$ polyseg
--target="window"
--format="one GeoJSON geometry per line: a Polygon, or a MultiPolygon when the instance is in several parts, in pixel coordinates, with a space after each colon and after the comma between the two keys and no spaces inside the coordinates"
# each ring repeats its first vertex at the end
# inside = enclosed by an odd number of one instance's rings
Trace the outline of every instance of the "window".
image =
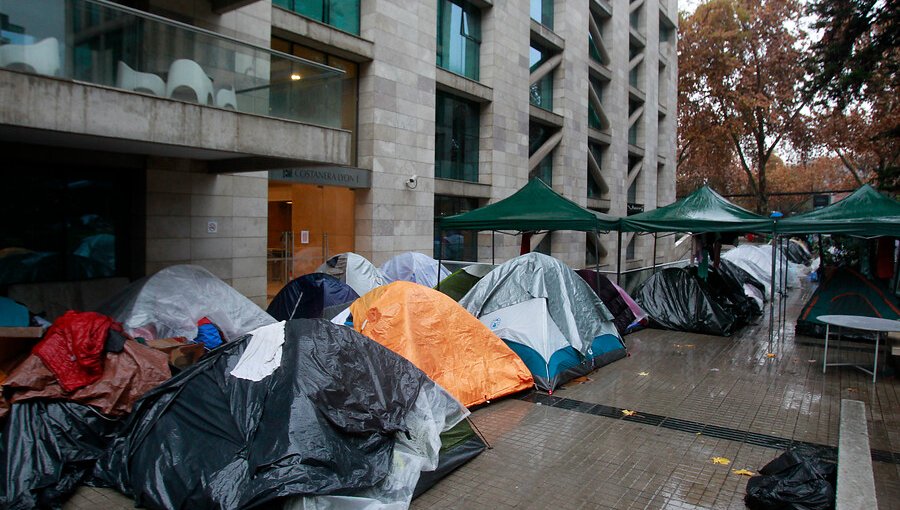
{"type": "MultiPolygon", "coordinates": [[[[541,124],[531,122],[529,125],[529,156],[531,156],[540,149],[553,133],[554,129],[549,128],[541,124]]],[[[552,184],[552,150],[551,153],[547,154],[541,161],[536,168],[529,173],[529,179],[539,178],[550,187],[552,184]]]]}
{"type": "MultiPolygon", "coordinates": [[[[599,183],[596,182],[589,169],[588,170],[588,175],[587,180],[588,184],[587,189],[587,198],[600,198],[603,193],[599,183]]],[[[589,142],[589,150],[596,161],[602,170],[603,162],[603,157],[607,147],[597,143],[589,142]]]]}
{"type": "Polygon", "coordinates": [[[435,174],[437,178],[451,179],[478,182],[479,118],[479,104],[439,91],[436,96],[435,174]]]}
{"type": "Polygon", "coordinates": [[[474,80],[479,80],[479,57],[481,37],[480,26],[480,11],[474,6],[464,0],[438,0],[437,53],[437,65],[442,68],[474,80]]]}
{"type": "Polygon", "coordinates": [[[478,208],[479,204],[477,198],[435,195],[434,250],[434,257],[446,260],[471,261],[477,261],[477,232],[468,230],[455,231],[441,231],[439,229],[439,218],[464,213],[478,208]]]}
{"type": "Polygon", "coordinates": [[[296,13],[353,34],[359,35],[360,29],[360,0],[273,0],[273,4],[296,13]]]}
{"type": "MultiPolygon", "coordinates": [[[[553,81],[553,72],[551,71],[538,81],[530,86],[530,103],[545,110],[552,111],[553,81]]],[[[530,72],[533,72],[545,62],[551,55],[548,51],[541,49],[539,46],[532,44],[530,48],[530,72]]]]}
{"type": "Polygon", "coordinates": [[[532,19],[551,29],[553,28],[553,0],[530,0],[530,15],[532,19]]]}
{"type": "MultiPolygon", "coordinates": [[[[143,202],[145,175],[141,169],[99,169],[92,165],[77,166],[61,165],[56,162],[43,166],[32,160],[7,160],[5,161],[4,200],[0,201],[0,216],[7,220],[0,223],[0,285],[30,282],[81,280],[118,276],[133,276],[134,267],[141,265],[135,252],[135,241],[142,238],[144,222],[139,204],[143,202]]],[[[40,151],[37,146],[29,150],[40,151]]]]}
{"type": "MultiPolygon", "coordinates": [[[[304,107],[320,111],[318,124],[340,127],[351,132],[351,164],[356,164],[357,139],[358,64],[317,50],[312,49],[290,41],[273,37],[271,45],[272,49],[343,70],[345,73],[342,77],[340,85],[340,94],[329,94],[317,101],[302,101],[290,98],[287,94],[273,95],[271,108],[275,112],[288,107],[304,107]],[[340,108],[330,102],[336,98],[340,98],[340,108]]],[[[306,93],[302,88],[302,81],[284,81],[290,88],[290,93],[301,95],[306,93]]],[[[311,118],[310,122],[316,119],[308,111],[303,118],[311,118]]],[[[290,118],[297,118],[296,112],[291,115],[280,115],[290,118]]]]}

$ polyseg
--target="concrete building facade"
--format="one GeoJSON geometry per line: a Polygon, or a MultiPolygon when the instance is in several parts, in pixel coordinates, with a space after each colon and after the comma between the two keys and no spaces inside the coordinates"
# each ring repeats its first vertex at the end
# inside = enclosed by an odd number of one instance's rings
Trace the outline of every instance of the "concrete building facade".
{"type": "MultiPolygon", "coordinates": [[[[518,254],[520,240],[515,236],[435,231],[436,219],[504,199],[533,178],[542,178],[561,194],[584,206],[619,216],[675,201],[676,0],[260,0],[37,0],[0,3],[0,140],[10,169],[34,174],[11,180],[7,188],[16,198],[6,208],[24,212],[32,202],[48,196],[61,206],[19,223],[5,216],[0,251],[14,254],[7,277],[0,263],[0,286],[42,281],[117,276],[136,278],[177,262],[203,265],[261,305],[287,279],[309,271],[335,253],[352,250],[379,264],[400,252],[415,251],[461,260],[503,260],[518,254]],[[105,192],[123,199],[102,201],[105,192]]],[[[532,248],[554,255],[576,268],[598,263],[615,271],[620,250],[622,268],[651,265],[653,238],[618,236],[556,232],[532,238],[532,248]]],[[[668,251],[660,238],[657,261],[668,251]]]]}

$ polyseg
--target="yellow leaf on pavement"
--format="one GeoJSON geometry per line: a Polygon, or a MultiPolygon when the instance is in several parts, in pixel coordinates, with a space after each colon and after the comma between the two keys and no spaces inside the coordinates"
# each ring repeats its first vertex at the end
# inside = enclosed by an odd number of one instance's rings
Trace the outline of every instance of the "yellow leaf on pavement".
{"type": "Polygon", "coordinates": [[[774,353],[768,353],[765,355],[769,358],[775,358],[776,356],[776,354],[774,353]]]}
{"type": "Polygon", "coordinates": [[[638,375],[641,376],[648,376],[649,374],[649,372],[639,372],[638,375]]]}
{"type": "Polygon", "coordinates": [[[738,475],[750,476],[754,476],[756,474],[751,471],[744,469],[739,469],[737,470],[732,470],[732,473],[738,475]]]}
{"type": "Polygon", "coordinates": [[[624,416],[632,416],[636,414],[636,411],[624,409],[623,408],[622,412],[624,416]]]}
{"type": "Polygon", "coordinates": [[[711,459],[714,464],[725,465],[729,465],[731,461],[729,459],[722,457],[714,457],[711,459]]]}

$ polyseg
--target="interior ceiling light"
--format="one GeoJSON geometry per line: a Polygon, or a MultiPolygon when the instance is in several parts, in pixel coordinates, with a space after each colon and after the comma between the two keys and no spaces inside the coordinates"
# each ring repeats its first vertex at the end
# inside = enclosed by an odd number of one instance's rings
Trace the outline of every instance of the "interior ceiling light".
{"type": "Polygon", "coordinates": [[[290,76],[291,80],[296,81],[301,79],[301,75],[298,73],[292,73],[290,76]]]}

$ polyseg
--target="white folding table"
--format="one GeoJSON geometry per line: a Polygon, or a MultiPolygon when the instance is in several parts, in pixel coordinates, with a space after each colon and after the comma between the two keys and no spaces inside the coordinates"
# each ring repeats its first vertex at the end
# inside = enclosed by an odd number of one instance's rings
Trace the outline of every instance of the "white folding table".
{"type": "Polygon", "coordinates": [[[877,367],[881,335],[890,332],[900,332],[900,321],[874,317],[850,315],[823,315],[816,318],[826,324],[826,331],[823,361],[823,374],[828,366],[853,366],[873,376],[873,384],[877,380],[877,367]],[[838,327],[838,339],[840,339],[840,331],[844,328],[872,332],[876,334],[874,363],[871,370],[856,363],[828,363],[827,360],[829,339],[832,326],[838,327]]]}

